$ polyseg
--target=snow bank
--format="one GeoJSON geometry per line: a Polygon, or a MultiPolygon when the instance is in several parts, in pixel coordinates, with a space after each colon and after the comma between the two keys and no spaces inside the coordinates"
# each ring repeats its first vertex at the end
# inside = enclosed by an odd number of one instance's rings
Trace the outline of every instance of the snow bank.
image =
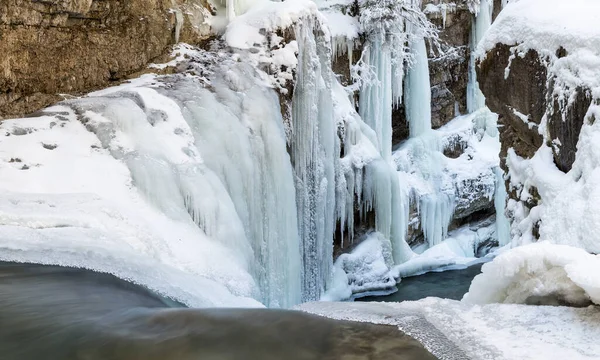
{"type": "Polygon", "coordinates": [[[585,306],[591,303],[600,304],[600,282],[596,276],[600,268],[600,257],[590,254],[579,248],[561,245],[555,245],[545,242],[520,247],[504,252],[493,261],[484,265],[481,274],[475,277],[468,292],[463,298],[463,302],[474,304],[499,303],[534,304],[562,304],[578,306],[585,306]]]}
{"type": "Polygon", "coordinates": [[[423,343],[425,347],[441,360],[469,359],[476,360],[493,359],[497,360],[582,359],[597,359],[600,354],[600,345],[597,340],[600,335],[600,312],[597,307],[577,308],[517,305],[509,304],[471,305],[456,301],[433,298],[429,298],[414,302],[390,303],[332,303],[324,302],[303,304],[298,307],[299,310],[337,319],[393,325],[423,343]]]}
{"type": "Polygon", "coordinates": [[[71,107],[57,106],[46,110],[46,114],[38,117],[3,121],[0,127],[4,138],[0,145],[0,259],[8,261],[30,262],[80,267],[109,273],[140,284],[191,306],[262,306],[257,302],[247,298],[256,295],[256,285],[244,266],[244,260],[219,243],[212,241],[191,221],[170,217],[148,203],[132,184],[131,174],[124,163],[113,158],[108,149],[103,149],[100,140],[80,123],[71,107]]]}

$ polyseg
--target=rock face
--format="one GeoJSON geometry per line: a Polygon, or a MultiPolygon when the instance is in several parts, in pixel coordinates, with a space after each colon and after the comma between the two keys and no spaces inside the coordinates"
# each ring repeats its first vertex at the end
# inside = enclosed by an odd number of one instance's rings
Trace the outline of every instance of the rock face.
{"type": "MultiPolygon", "coordinates": [[[[157,57],[165,53],[176,40],[199,42],[208,35],[208,29],[203,23],[202,15],[196,11],[184,16],[182,10],[193,7],[192,1],[148,0],[53,0],[47,1],[3,0],[0,4],[0,119],[4,117],[23,115],[55,102],[62,93],[76,94],[107,85],[111,81],[118,80],[129,74],[140,70],[157,57]]],[[[207,4],[198,0],[196,9],[202,8],[207,13],[207,4]]]]}
{"type": "MultiPolygon", "coordinates": [[[[548,76],[548,71],[536,51],[530,50],[523,56],[516,56],[511,60],[510,46],[497,44],[495,48],[489,51],[477,70],[480,87],[486,98],[487,107],[499,114],[499,125],[501,144],[501,165],[505,172],[510,171],[506,162],[507,151],[512,148],[519,157],[530,159],[544,143],[544,139],[539,130],[543,118],[547,119],[546,125],[548,140],[553,152],[555,166],[565,173],[571,170],[577,150],[577,144],[586,113],[592,101],[589,89],[577,88],[574,94],[572,103],[564,109],[553,94],[554,80],[548,76]],[[510,60],[510,73],[504,75],[510,60]]],[[[524,205],[527,209],[531,209],[540,203],[541,198],[535,187],[528,190],[530,196],[525,200],[521,199],[521,194],[515,190],[508,192],[509,198],[524,205]]],[[[533,228],[533,236],[538,237],[537,228],[533,228]]],[[[508,184],[511,179],[507,179],[507,189],[511,190],[508,184]]]]}
{"type": "Polygon", "coordinates": [[[499,128],[502,147],[500,156],[502,169],[507,170],[505,162],[508,148],[513,148],[518,155],[525,158],[530,158],[542,144],[543,139],[538,130],[540,122],[546,111],[546,88],[547,70],[540,62],[538,54],[534,51],[530,51],[523,57],[516,56],[511,62],[509,75],[505,79],[505,70],[509,64],[509,59],[511,55],[509,46],[500,44],[486,56],[486,58],[477,68],[477,74],[480,87],[486,98],[486,104],[491,110],[499,115],[499,128]]]}
{"type": "Polygon", "coordinates": [[[452,11],[448,10],[445,19],[440,15],[430,14],[430,20],[440,29],[440,39],[442,43],[442,49],[447,53],[433,58],[429,60],[431,87],[432,85],[432,128],[438,128],[446,124],[456,116],[455,109],[462,114],[466,113],[466,91],[468,79],[468,68],[470,52],[469,47],[472,20],[473,16],[465,5],[458,4],[452,11]]]}

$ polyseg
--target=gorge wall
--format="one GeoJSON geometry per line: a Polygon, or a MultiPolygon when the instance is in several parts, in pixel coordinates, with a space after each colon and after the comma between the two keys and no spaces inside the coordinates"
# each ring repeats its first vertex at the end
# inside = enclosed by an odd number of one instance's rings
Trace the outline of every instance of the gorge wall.
{"type": "Polygon", "coordinates": [[[511,236],[515,245],[531,242],[540,239],[561,243],[575,244],[597,253],[597,247],[587,239],[595,225],[583,226],[574,217],[585,217],[594,212],[590,195],[581,193],[582,189],[593,185],[591,175],[597,155],[594,145],[596,110],[598,102],[598,65],[600,61],[598,33],[591,17],[582,16],[575,4],[553,3],[552,11],[539,10],[548,5],[536,0],[512,4],[500,13],[495,23],[478,48],[479,65],[477,71],[481,89],[485,95],[487,106],[499,115],[499,126],[501,142],[501,165],[506,173],[505,181],[509,196],[507,211],[512,223],[511,236]],[[567,238],[556,235],[565,232],[570,234],[567,238]],[[552,27],[544,26],[551,23],[556,25],[552,27]]]}
{"type": "Polygon", "coordinates": [[[122,79],[127,75],[143,69],[147,64],[168,51],[170,46],[179,41],[198,43],[209,35],[209,26],[204,23],[204,17],[212,8],[204,1],[138,0],[121,1],[115,0],[59,0],[45,1],[7,0],[0,3],[0,119],[30,113],[62,99],[59,94],[79,94],[98,88],[107,86],[110,82],[122,79]]]}

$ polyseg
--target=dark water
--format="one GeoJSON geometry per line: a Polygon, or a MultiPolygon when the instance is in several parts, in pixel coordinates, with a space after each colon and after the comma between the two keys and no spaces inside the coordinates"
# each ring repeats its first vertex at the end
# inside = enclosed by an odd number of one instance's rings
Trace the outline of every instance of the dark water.
{"type": "Polygon", "coordinates": [[[338,321],[294,311],[259,309],[189,309],[155,295],[141,287],[133,285],[109,275],[83,270],[52,266],[0,263],[0,360],[192,360],[264,360],[393,359],[420,360],[435,359],[419,342],[399,331],[396,327],[346,321],[338,321]]]}
{"type": "Polygon", "coordinates": [[[356,301],[398,302],[403,301],[410,301],[422,299],[428,297],[435,297],[458,300],[461,300],[464,294],[468,291],[473,278],[481,272],[481,268],[483,264],[477,264],[462,270],[456,270],[440,272],[432,272],[417,276],[404,278],[398,285],[398,291],[392,294],[385,296],[375,296],[356,299],[356,301]]]}

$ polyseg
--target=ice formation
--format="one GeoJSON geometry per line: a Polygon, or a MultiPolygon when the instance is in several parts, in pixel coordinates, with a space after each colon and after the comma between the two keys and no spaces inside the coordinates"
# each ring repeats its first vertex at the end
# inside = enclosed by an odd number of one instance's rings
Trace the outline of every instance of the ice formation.
{"type": "Polygon", "coordinates": [[[471,359],[475,360],[494,359],[503,360],[528,359],[597,359],[600,349],[597,339],[600,334],[600,312],[597,307],[575,308],[505,304],[471,305],[462,302],[431,297],[417,301],[407,301],[399,303],[367,303],[361,302],[345,303],[323,302],[303,304],[297,308],[300,310],[337,319],[393,325],[423,343],[425,347],[441,360],[471,359]]]}
{"type": "Polygon", "coordinates": [[[510,241],[510,223],[505,213],[506,209],[507,194],[505,186],[504,173],[500,167],[494,168],[494,173],[496,177],[495,188],[494,201],[496,216],[497,239],[500,246],[506,246],[510,241]]]}
{"type": "Polygon", "coordinates": [[[302,246],[303,264],[303,300],[316,300],[324,291],[331,276],[335,206],[335,170],[334,157],[336,153],[336,138],[332,104],[332,73],[329,66],[331,59],[326,46],[327,42],[318,41],[313,33],[315,24],[309,19],[304,19],[296,28],[296,40],[299,44],[297,78],[292,103],[293,138],[291,145],[291,154],[294,164],[296,179],[296,197],[298,212],[300,216],[299,231],[302,246]]]}
{"type": "Polygon", "coordinates": [[[405,97],[406,117],[409,124],[410,136],[414,138],[424,135],[431,129],[431,88],[429,74],[428,58],[424,39],[422,36],[413,42],[412,47],[415,58],[413,66],[408,70],[404,89],[405,93],[405,97]]]}
{"type": "Polygon", "coordinates": [[[349,254],[343,254],[338,257],[334,265],[334,272],[332,285],[320,300],[327,301],[335,301],[353,298],[354,293],[360,296],[390,292],[396,291],[396,279],[391,275],[390,271],[394,264],[392,253],[392,247],[390,241],[380,233],[369,233],[364,240],[349,254]]]}
{"type": "Polygon", "coordinates": [[[397,163],[401,162],[399,170],[409,173],[414,171],[416,167],[426,181],[431,184],[431,188],[424,192],[419,192],[415,195],[420,216],[420,223],[426,240],[430,246],[435,246],[446,238],[448,226],[454,212],[454,192],[444,191],[441,179],[444,164],[437,136],[431,129],[431,96],[428,59],[425,42],[419,28],[412,30],[417,32],[412,43],[412,52],[414,56],[414,64],[408,71],[405,81],[404,92],[406,117],[409,124],[410,138],[396,155],[397,163]],[[414,159],[399,161],[404,149],[409,153],[408,157],[417,156],[422,157],[424,161],[415,161],[414,159]]]}
{"type": "Polygon", "coordinates": [[[481,0],[475,10],[475,19],[471,29],[470,47],[471,53],[470,51],[469,69],[467,89],[467,110],[471,113],[485,106],[485,98],[479,87],[476,76],[476,50],[479,43],[483,38],[492,23],[492,19],[493,1],[487,0],[481,0]]]}
{"type": "MultiPolygon", "coordinates": [[[[174,221],[194,224],[213,241],[227,247],[237,260],[222,258],[221,267],[236,265],[254,277],[257,287],[246,279],[242,283],[238,275],[222,276],[222,282],[231,284],[230,291],[247,296],[255,296],[254,291],[259,290],[257,297],[267,306],[286,307],[301,302],[301,264],[293,169],[287,154],[283,123],[276,94],[261,84],[251,66],[221,59],[226,64],[210,83],[214,93],[208,90],[198,80],[173,77],[166,79],[163,85],[119,88],[96,93],[86,98],[66,102],[63,107],[79,116],[71,120],[74,127],[79,120],[98,138],[100,147],[126,166],[131,178],[130,182],[146,201],[174,221]],[[240,282],[243,292],[235,286],[235,280],[240,282]]],[[[196,273],[197,262],[174,256],[176,266],[196,273]]],[[[3,172],[3,184],[10,183],[10,178],[27,174],[14,174],[14,167],[9,165],[3,172]]],[[[25,151],[20,145],[23,141],[14,136],[14,141],[4,143],[10,149],[25,151]]],[[[2,124],[9,133],[25,122],[21,120],[2,124]]],[[[60,134],[62,127],[57,126],[52,131],[60,134]]],[[[21,221],[4,219],[12,224],[21,221]]]]}

